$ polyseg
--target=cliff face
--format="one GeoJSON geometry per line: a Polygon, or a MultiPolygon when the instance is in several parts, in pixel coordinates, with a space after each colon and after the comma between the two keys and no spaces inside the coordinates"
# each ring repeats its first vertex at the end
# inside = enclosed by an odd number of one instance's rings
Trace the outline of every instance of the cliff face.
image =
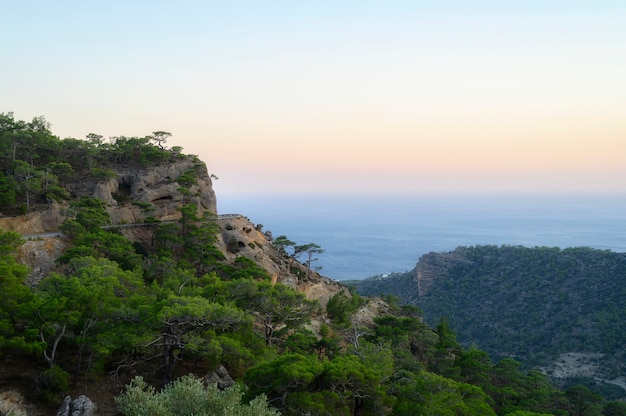
{"type": "MultiPolygon", "coordinates": [[[[179,207],[186,201],[194,202],[198,207],[200,212],[206,211],[217,213],[216,198],[208,172],[205,164],[197,161],[194,157],[188,157],[175,162],[148,167],[128,166],[121,166],[115,170],[115,176],[107,178],[85,178],[66,184],[66,188],[74,198],[87,197],[95,197],[105,202],[112,225],[140,223],[149,216],[162,221],[175,220],[180,217],[179,207]],[[188,196],[183,193],[177,180],[193,171],[194,183],[189,188],[188,196]]],[[[68,203],[51,203],[45,210],[32,212],[22,216],[0,218],[0,229],[14,231],[24,235],[27,240],[18,253],[19,259],[32,269],[30,283],[34,284],[54,268],[56,260],[69,246],[69,242],[58,233],[61,224],[67,219],[70,211],[68,203]]],[[[132,240],[139,241],[145,238],[143,228],[124,229],[124,234],[132,240]]]]}
{"type": "Polygon", "coordinates": [[[471,261],[457,252],[441,253],[432,252],[421,256],[414,270],[414,282],[417,284],[419,296],[424,296],[437,278],[443,276],[453,267],[460,265],[464,265],[471,264],[471,261]]]}
{"type": "MultiPolygon", "coordinates": [[[[190,157],[171,163],[147,167],[121,166],[115,170],[115,178],[83,178],[65,185],[74,198],[87,197],[95,197],[105,202],[113,225],[140,222],[146,217],[151,216],[161,221],[177,219],[180,215],[178,209],[186,198],[197,205],[201,211],[217,212],[215,194],[205,165],[196,161],[195,158],[190,157]],[[177,180],[193,169],[196,183],[189,187],[190,197],[183,194],[177,180]]],[[[32,212],[24,216],[0,218],[0,229],[11,230],[27,235],[58,231],[60,226],[67,217],[69,204],[52,203],[47,210],[32,212]]]]}
{"type": "MultiPolygon", "coordinates": [[[[337,282],[322,276],[312,270],[308,279],[297,278],[289,270],[287,261],[276,249],[272,243],[271,233],[262,231],[245,216],[236,214],[219,215],[218,222],[221,230],[218,236],[218,246],[228,259],[232,261],[239,256],[249,258],[268,272],[272,278],[272,283],[282,283],[304,294],[310,299],[316,299],[324,306],[330,298],[339,292],[345,292],[346,288],[337,282]]],[[[302,275],[306,275],[306,270],[301,264],[294,262],[292,266],[301,269],[302,275]]]]}
{"type": "MultiPolygon", "coordinates": [[[[199,214],[206,211],[217,214],[215,193],[205,164],[197,161],[193,156],[175,162],[148,167],[122,166],[115,169],[115,176],[107,178],[84,178],[65,185],[74,198],[95,197],[105,202],[112,225],[119,225],[140,223],[149,216],[161,221],[174,221],[180,218],[179,208],[185,203],[192,202],[198,206],[199,214]],[[182,192],[179,180],[191,172],[195,183],[188,188],[188,192],[182,192]]],[[[287,261],[272,245],[271,233],[261,231],[247,218],[241,215],[224,215],[217,217],[220,228],[217,245],[228,260],[233,261],[240,255],[249,258],[269,273],[274,283],[283,283],[304,294],[311,299],[317,299],[324,305],[336,292],[345,291],[345,287],[334,281],[311,271],[309,280],[299,279],[288,270],[287,261]]],[[[69,204],[52,203],[46,210],[30,213],[24,216],[0,218],[0,229],[15,231],[25,236],[27,240],[18,253],[19,258],[33,270],[28,284],[34,285],[55,267],[57,258],[70,246],[70,241],[59,233],[59,227],[70,214],[69,204]]],[[[119,230],[129,239],[147,244],[152,239],[147,227],[129,227],[119,230]]],[[[306,274],[305,267],[296,262],[292,266],[302,268],[302,275],[306,274]]]]}
{"type": "Polygon", "coordinates": [[[148,167],[122,167],[116,170],[117,177],[104,180],[91,180],[73,184],[69,187],[77,196],[87,196],[99,198],[107,204],[112,224],[129,223],[138,222],[147,216],[151,216],[159,220],[170,220],[180,218],[178,208],[182,205],[184,200],[194,202],[201,211],[208,211],[217,214],[216,197],[212,187],[212,183],[205,164],[197,161],[192,156],[176,162],[148,167]],[[181,177],[191,171],[194,171],[195,183],[189,187],[189,193],[191,197],[184,195],[178,182],[181,177]],[[141,207],[149,205],[149,209],[141,207]]]}

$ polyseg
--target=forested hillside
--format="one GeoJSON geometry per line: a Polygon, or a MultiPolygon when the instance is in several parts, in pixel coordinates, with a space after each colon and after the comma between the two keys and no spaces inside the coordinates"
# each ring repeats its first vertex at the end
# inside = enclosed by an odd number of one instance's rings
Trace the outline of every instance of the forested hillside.
{"type": "MultiPolygon", "coordinates": [[[[360,285],[359,293],[372,295],[383,293],[394,294],[421,308],[427,322],[434,324],[445,316],[464,345],[475,343],[495,358],[514,357],[529,366],[543,366],[550,373],[558,369],[553,365],[567,353],[585,354],[595,360],[598,375],[605,379],[614,379],[626,374],[626,322],[623,315],[626,310],[626,258],[624,254],[588,248],[569,248],[565,249],[542,247],[529,248],[516,246],[458,247],[451,255],[463,259],[434,279],[426,293],[409,298],[411,285],[415,295],[418,277],[415,271],[385,279],[373,278],[366,282],[353,282],[360,285]]],[[[591,374],[580,374],[589,378],[573,380],[594,385],[591,374]]]]}
{"type": "Polygon", "coordinates": [[[132,200],[127,192],[116,193],[115,205],[139,206],[145,215],[143,239],[129,239],[119,227],[111,227],[110,204],[87,191],[105,182],[110,186],[124,182],[118,177],[120,169],[170,164],[187,157],[178,149],[164,146],[169,134],[161,131],[142,138],[88,136],[86,140],[56,138],[42,117],[29,122],[14,120],[11,114],[0,114],[0,208],[4,216],[17,216],[58,204],[67,217],[60,227],[68,248],[43,279],[26,284],[30,269],[18,261],[15,253],[24,242],[22,235],[6,229],[0,235],[0,414],[52,414],[66,395],[85,394],[98,403],[98,414],[107,415],[448,415],[626,415],[625,403],[605,400],[581,385],[559,390],[537,371],[523,371],[521,363],[512,359],[493,361],[485,351],[472,347],[462,348],[446,319],[427,327],[416,308],[367,298],[342,290],[323,303],[301,292],[316,274],[296,259],[303,249],[284,236],[277,237],[266,255],[299,284],[290,286],[272,281],[270,274],[251,258],[238,255],[240,245],[227,246],[228,254],[216,245],[220,228],[215,213],[196,205],[198,175],[207,170],[200,162],[176,178],[165,178],[183,197],[177,203],[177,220],[162,221],[151,216],[155,204],[132,200]]]}

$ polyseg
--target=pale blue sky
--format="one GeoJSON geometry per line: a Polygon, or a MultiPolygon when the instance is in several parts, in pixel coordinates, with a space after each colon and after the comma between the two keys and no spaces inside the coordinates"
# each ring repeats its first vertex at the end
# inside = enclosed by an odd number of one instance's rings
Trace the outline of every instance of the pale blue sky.
{"type": "Polygon", "coordinates": [[[173,133],[169,146],[182,145],[187,153],[198,154],[218,177],[217,192],[313,191],[356,192],[496,191],[501,192],[626,192],[626,2],[622,1],[383,1],[177,1],[1,1],[0,35],[3,40],[0,91],[0,112],[13,111],[20,120],[44,115],[58,136],[84,138],[86,134],[142,136],[161,129],[173,133]]]}

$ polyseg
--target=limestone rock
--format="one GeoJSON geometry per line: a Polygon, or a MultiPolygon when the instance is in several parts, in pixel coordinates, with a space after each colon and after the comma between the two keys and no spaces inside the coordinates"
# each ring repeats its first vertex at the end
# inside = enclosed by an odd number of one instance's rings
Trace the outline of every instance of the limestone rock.
{"type": "MultiPolygon", "coordinates": [[[[271,232],[261,230],[245,216],[236,214],[226,214],[218,216],[218,221],[221,231],[218,237],[218,246],[228,259],[232,261],[239,256],[247,257],[266,270],[270,274],[273,283],[281,283],[290,287],[295,290],[305,294],[307,298],[318,300],[323,307],[333,295],[339,292],[347,292],[346,287],[331,279],[324,277],[313,271],[310,274],[309,279],[303,280],[289,272],[288,262],[276,249],[272,244],[271,232]]],[[[301,270],[301,275],[306,275],[306,268],[299,263],[295,262],[291,266],[301,270]]]]}
{"type": "Polygon", "coordinates": [[[417,283],[419,296],[423,296],[433,284],[434,280],[443,275],[454,266],[462,264],[468,264],[472,262],[457,252],[441,253],[431,252],[420,257],[415,269],[414,281],[417,283]]]}
{"type": "Polygon", "coordinates": [[[71,396],[67,395],[64,399],[57,411],[56,416],[69,416],[70,414],[71,396]]]}
{"type": "Polygon", "coordinates": [[[139,169],[129,168],[119,170],[119,192],[126,193],[133,202],[152,204],[155,210],[151,215],[160,219],[178,215],[178,207],[183,203],[184,195],[179,191],[180,185],[175,181],[190,170],[195,170],[197,183],[189,188],[191,195],[198,195],[192,197],[192,202],[196,203],[201,210],[206,210],[213,213],[217,213],[215,194],[212,187],[212,183],[205,164],[192,157],[189,157],[177,162],[139,169]]]}
{"type": "Polygon", "coordinates": [[[31,234],[42,233],[50,231],[57,231],[60,225],[65,219],[65,210],[63,206],[55,202],[46,207],[47,209],[31,212],[25,215],[14,217],[4,217],[0,218],[0,229],[7,231],[8,230],[17,232],[21,234],[31,234]]]}
{"type": "Polygon", "coordinates": [[[30,239],[24,242],[22,246],[18,248],[17,257],[19,261],[27,265],[32,270],[26,283],[32,287],[36,286],[41,279],[49,274],[49,273],[57,264],[57,260],[70,245],[70,243],[67,238],[40,238],[36,239],[30,239]]]}
{"type": "Polygon", "coordinates": [[[70,396],[66,396],[63,402],[60,406],[55,416],[94,416],[97,409],[96,404],[90,400],[87,396],[81,395],[72,401],[70,396]]]}
{"type": "Polygon", "coordinates": [[[218,216],[218,223],[220,226],[217,245],[229,260],[233,260],[239,256],[243,256],[252,260],[269,273],[274,283],[281,280],[281,276],[286,275],[287,271],[286,264],[280,263],[280,255],[272,245],[266,234],[259,229],[247,217],[237,214],[226,214],[218,216]]]}
{"type": "Polygon", "coordinates": [[[0,392],[0,415],[8,415],[21,416],[27,414],[23,401],[24,401],[22,394],[15,390],[7,390],[9,391],[0,392]]]}
{"type": "Polygon", "coordinates": [[[67,188],[78,197],[94,197],[104,201],[107,206],[112,224],[129,223],[138,222],[149,215],[161,220],[177,219],[180,214],[178,210],[184,199],[189,203],[189,198],[203,211],[217,212],[216,199],[211,180],[205,164],[199,161],[194,157],[190,156],[173,162],[150,166],[121,166],[115,169],[116,178],[85,178],[78,182],[67,184],[67,188]],[[177,180],[186,173],[193,170],[195,174],[196,184],[189,186],[191,197],[183,195],[177,180]]]}
{"type": "Polygon", "coordinates": [[[224,389],[229,387],[235,384],[235,382],[229,374],[226,368],[221,364],[217,369],[206,376],[204,380],[206,383],[211,384],[216,383],[219,389],[224,389]]]}

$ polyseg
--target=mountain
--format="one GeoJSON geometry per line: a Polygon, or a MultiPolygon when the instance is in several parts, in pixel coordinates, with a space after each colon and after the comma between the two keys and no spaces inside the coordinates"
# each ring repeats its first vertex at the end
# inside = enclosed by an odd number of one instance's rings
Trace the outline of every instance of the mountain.
{"type": "Polygon", "coordinates": [[[626,376],[626,322],[623,315],[626,310],[626,256],[621,253],[581,247],[564,249],[543,247],[530,248],[518,246],[474,246],[462,247],[447,253],[430,253],[423,256],[411,272],[383,277],[379,276],[360,281],[345,282],[357,288],[357,293],[371,296],[385,293],[399,297],[402,301],[422,308],[427,324],[434,325],[445,316],[456,333],[460,342],[466,346],[474,343],[495,358],[515,357],[530,367],[540,368],[545,372],[558,379],[570,378],[591,383],[595,380],[609,381],[624,387],[626,376]]]}
{"type": "MultiPolygon", "coordinates": [[[[108,141],[92,133],[84,140],[56,138],[42,117],[29,122],[18,121],[10,114],[0,114],[0,401],[1,415],[199,415],[230,414],[279,415],[329,414],[342,416],[440,414],[476,416],[574,414],[583,407],[588,415],[626,415],[626,405],[599,397],[585,386],[557,389],[542,373],[522,370],[522,364],[507,357],[494,363],[486,351],[461,346],[446,319],[428,327],[417,308],[398,304],[393,297],[363,297],[311,269],[311,258],[322,249],[314,243],[299,244],[284,236],[275,236],[240,213],[218,214],[208,167],[196,157],[163,145],[170,133],[159,131],[145,137],[111,137],[108,141]]],[[[433,295],[446,272],[480,263],[480,256],[460,252],[432,257],[414,276],[396,275],[376,281],[381,288],[400,281],[408,301],[433,295]]],[[[599,292],[614,290],[600,285],[599,292]]],[[[514,265],[515,255],[506,260],[514,265]]]]}

